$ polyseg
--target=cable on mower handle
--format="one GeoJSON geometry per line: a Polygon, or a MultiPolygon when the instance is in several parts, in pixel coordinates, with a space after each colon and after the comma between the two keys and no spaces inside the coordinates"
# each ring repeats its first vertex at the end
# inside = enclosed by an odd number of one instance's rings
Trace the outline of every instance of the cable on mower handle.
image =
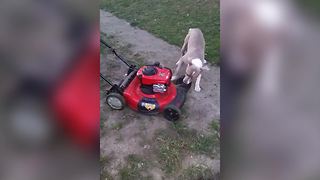
{"type": "Polygon", "coordinates": [[[117,57],[124,63],[129,67],[132,67],[132,65],[131,65],[120,56],[116,51],[116,50],[106,43],[104,40],[100,39],[100,42],[111,50],[115,55],[117,57]]]}

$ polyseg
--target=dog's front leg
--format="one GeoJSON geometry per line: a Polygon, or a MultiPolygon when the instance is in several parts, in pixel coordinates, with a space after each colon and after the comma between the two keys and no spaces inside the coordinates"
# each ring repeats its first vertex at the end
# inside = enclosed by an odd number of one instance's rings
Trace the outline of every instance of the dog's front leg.
{"type": "Polygon", "coordinates": [[[177,63],[176,64],[176,68],[171,79],[173,81],[178,79],[178,74],[180,70],[183,63],[183,58],[185,57],[181,57],[177,63]]]}
{"type": "Polygon", "coordinates": [[[201,91],[200,84],[201,76],[203,75],[199,74],[197,77],[195,85],[195,90],[196,92],[200,92],[201,91]]]}

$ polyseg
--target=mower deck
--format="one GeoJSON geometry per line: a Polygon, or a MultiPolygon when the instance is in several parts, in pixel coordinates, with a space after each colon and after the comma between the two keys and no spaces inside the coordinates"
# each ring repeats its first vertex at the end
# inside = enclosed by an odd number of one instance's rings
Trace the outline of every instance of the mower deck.
{"type": "Polygon", "coordinates": [[[180,109],[185,102],[187,93],[191,86],[191,83],[187,85],[182,82],[183,76],[174,82],[171,82],[172,72],[169,68],[163,67],[157,62],[152,65],[147,65],[137,69],[136,66],[128,64],[123,58],[116,53],[114,49],[113,49],[103,41],[100,42],[110,48],[117,57],[129,67],[126,77],[118,84],[112,84],[112,82],[106,79],[100,74],[100,75],[106,82],[112,86],[110,90],[107,90],[106,102],[113,110],[122,110],[127,105],[134,110],[146,114],[152,114],[163,113],[165,118],[171,121],[175,121],[179,119],[181,115],[180,109]]]}
{"type": "Polygon", "coordinates": [[[165,118],[171,121],[175,121],[175,120],[179,119],[180,113],[180,108],[183,106],[186,99],[187,93],[191,86],[191,84],[185,84],[182,82],[183,76],[173,83],[171,83],[167,88],[167,92],[163,93],[145,93],[141,85],[141,81],[137,75],[136,77],[137,71],[134,71],[128,75],[120,84],[112,87],[108,94],[113,93],[115,89],[120,90],[126,104],[132,109],[140,113],[152,115],[160,113],[164,113],[165,118]]]}

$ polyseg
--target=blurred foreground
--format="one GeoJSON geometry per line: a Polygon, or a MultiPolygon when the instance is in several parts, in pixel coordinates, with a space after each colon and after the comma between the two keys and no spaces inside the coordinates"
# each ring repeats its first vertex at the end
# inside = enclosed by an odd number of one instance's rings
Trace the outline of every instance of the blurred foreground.
{"type": "Polygon", "coordinates": [[[310,16],[305,6],[295,4],[291,1],[281,0],[223,0],[221,4],[222,72],[222,108],[222,131],[223,135],[222,154],[222,179],[253,180],[314,180],[320,178],[320,123],[319,119],[320,115],[319,83],[320,65],[319,57],[320,51],[319,40],[320,36],[319,25],[316,18],[310,16]]]}
{"type": "Polygon", "coordinates": [[[0,179],[27,180],[48,179],[99,179],[98,153],[99,143],[99,53],[98,2],[92,1],[59,1],[31,0],[25,1],[8,0],[0,2],[0,117],[0,179]]]}

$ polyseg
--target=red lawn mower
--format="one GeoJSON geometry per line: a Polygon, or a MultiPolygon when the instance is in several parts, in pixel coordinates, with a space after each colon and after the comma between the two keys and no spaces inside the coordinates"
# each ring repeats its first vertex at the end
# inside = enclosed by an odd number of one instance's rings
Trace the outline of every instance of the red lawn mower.
{"type": "Polygon", "coordinates": [[[136,65],[131,65],[120,56],[117,53],[113,48],[104,41],[100,40],[101,43],[110,49],[115,55],[120,60],[129,67],[128,71],[124,79],[118,84],[114,84],[108,80],[101,74],[100,75],[111,87],[107,92],[106,103],[114,110],[122,110],[127,104],[132,109],[139,112],[152,115],[161,112],[163,113],[165,118],[170,121],[176,121],[180,118],[181,114],[180,108],[182,107],[186,99],[186,95],[191,86],[191,83],[187,85],[183,83],[183,76],[174,82],[171,82],[172,73],[171,69],[162,66],[157,62],[151,65],[147,65],[137,68],[136,65]]]}

